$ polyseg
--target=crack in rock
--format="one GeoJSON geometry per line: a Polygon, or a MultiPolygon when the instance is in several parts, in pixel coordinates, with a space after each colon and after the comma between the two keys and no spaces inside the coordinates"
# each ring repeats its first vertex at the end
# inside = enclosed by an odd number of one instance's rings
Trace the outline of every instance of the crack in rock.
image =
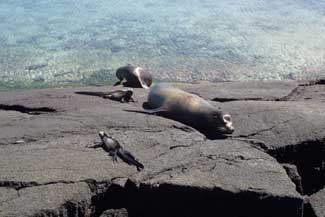
{"type": "Polygon", "coordinates": [[[274,150],[271,149],[266,152],[275,158],[276,158],[278,162],[283,163],[292,164],[296,166],[301,177],[302,187],[303,192],[308,195],[312,194],[323,188],[325,185],[325,159],[324,155],[325,151],[325,138],[321,140],[304,141],[298,144],[286,147],[279,148],[274,150]]]}
{"type": "Polygon", "coordinates": [[[25,188],[35,187],[51,185],[58,184],[71,184],[85,182],[88,184],[89,182],[90,184],[95,182],[97,181],[87,179],[86,180],[74,181],[63,181],[65,180],[49,182],[44,183],[32,182],[14,181],[0,181],[0,187],[3,187],[12,188],[18,191],[25,188]]]}
{"type": "MultiPolygon", "coordinates": [[[[270,131],[272,130],[280,125],[285,124],[291,121],[296,120],[298,119],[296,118],[292,118],[294,119],[289,119],[278,123],[275,125],[265,129],[260,130],[250,134],[244,135],[239,135],[236,137],[242,138],[246,138],[254,136],[260,134],[264,132],[270,131]]],[[[231,138],[236,138],[235,136],[231,138]]]]}
{"type": "Polygon", "coordinates": [[[177,145],[169,147],[169,150],[172,150],[178,148],[186,148],[191,146],[193,145],[177,145]]]}
{"type": "Polygon", "coordinates": [[[291,97],[297,93],[298,91],[299,93],[300,85],[297,86],[297,87],[293,89],[290,93],[285,96],[282,97],[277,100],[278,101],[289,101],[291,97]]]}
{"type": "Polygon", "coordinates": [[[174,124],[173,123],[172,128],[178,129],[185,132],[194,132],[194,129],[188,126],[183,125],[185,126],[179,126],[174,124]]]}
{"type": "Polygon", "coordinates": [[[277,100],[276,98],[274,99],[263,98],[257,97],[256,98],[252,97],[253,98],[213,98],[212,101],[221,102],[221,103],[225,102],[238,101],[273,101],[277,100]]]}
{"type": "Polygon", "coordinates": [[[22,105],[14,105],[0,104],[0,110],[11,111],[18,111],[16,112],[26,113],[30,115],[39,115],[45,113],[55,113],[58,111],[52,108],[46,107],[37,107],[33,108],[22,105]]]}

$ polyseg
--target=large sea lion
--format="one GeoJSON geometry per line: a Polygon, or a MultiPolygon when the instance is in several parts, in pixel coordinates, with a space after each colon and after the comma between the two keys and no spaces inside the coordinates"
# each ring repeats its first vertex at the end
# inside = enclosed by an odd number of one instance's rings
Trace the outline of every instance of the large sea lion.
{"type": "Polygon", "coordinates": [[[116,72],[116,76],[120,80],[113,85],[115,86],[121,84],[125,79],[125,81],[122,86],[138,88],[136,87],[148,89],[152,83],[152,75],[147,71],[140,67],[129,64],[128,65],[118,68],[116,72]]]}
{"type": "Polygon", "coordinates": [[[229,134],[233,133],[234,129],[231,118],[230,114],[225,114],[209,103],[209,102],[198,96],[184,91],[170,86],[166,84],[157,84],[151,87],[148,95],[148,99],[144,106],[145,111],[151,113],[161,113],[162,115],[185,124],[193,127],[198,130],[202,132],[206,132],[220,134],[229,134]]]}

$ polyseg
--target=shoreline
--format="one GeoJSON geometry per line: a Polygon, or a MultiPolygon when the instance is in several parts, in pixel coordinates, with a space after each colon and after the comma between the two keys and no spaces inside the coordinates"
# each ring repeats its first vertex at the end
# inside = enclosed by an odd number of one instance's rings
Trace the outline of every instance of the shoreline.
{"type": "MultiPolygon", "coordinates": [[[[302,80],[284,79],[280,80],[280,79],[258,80],[219,80],[214,81],[206,80],[181,81],[161,80],[155,80],[155,83],[162,82],[162,83],[177,84],[191,84],[208,83],[212,83],[237,82],[291,82],[296,82],[300,84],[304,84],[307,85],[311,84],[324,83],[325,79],[320,76],[318,79],[313,79],[309,80],[303,79],[302,80]]],[[[101,87],[114,84],[115,80],[109,80],[111,81],[107,81],[100,83],[102,84],[92,84],[94,85],[85,84],[78,82],[71,82],[75,85],[68,84],[64,85],[43,84],[38,86],[27,86],[16,88],[18,87],[5,88],[0,86],[0,93],[20,91],[39,90],[55,89],[74,88],[95,87],[101,87]]]]}

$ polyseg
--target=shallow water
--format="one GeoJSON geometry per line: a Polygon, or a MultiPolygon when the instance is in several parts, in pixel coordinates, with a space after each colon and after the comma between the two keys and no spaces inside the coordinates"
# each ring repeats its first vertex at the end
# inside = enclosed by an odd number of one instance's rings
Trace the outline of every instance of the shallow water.
{"type": "Polygon", "coordinates": [[[156,79],[163,80],[191,81],[196,79],[213,80],[290,79],[312,79],[325,75],[325,1],[321,0],[196,0],[122,0],[0,0],[0,89],[34,88],[52,86],[68,86],[84,84],[108,84],[113,82],[116,68],[127,63],[133,63],[148,69],[153,73],[156,79]]]}

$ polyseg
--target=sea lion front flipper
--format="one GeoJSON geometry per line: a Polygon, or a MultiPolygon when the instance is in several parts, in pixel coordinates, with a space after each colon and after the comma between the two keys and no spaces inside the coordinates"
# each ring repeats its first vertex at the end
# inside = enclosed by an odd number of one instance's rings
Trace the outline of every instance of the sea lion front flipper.
{"type": "Polygon", "coordinates": [[[149,89],[149,87],[143,80],[141,76],[139,78],[140,85],[141,83],[142,88],[147,89],[149,89]]]}
{"type": "Polygon", "coordinates": [[[118,162],[117,158],[118,154],[117,155],[118,151],[115,150],[111,152],[108,154],[112,157],[112,161],[114,162],[118,162]]]}
{"type": "Polygon", "coordinates": [[[121,84],[122,80],[118,81],[112,86],[116,86],[121,84]]]}
{"type": "Polygon", "coordinates": [[[92,148],[95,149],[101,147],[102,147],[102,142],[96,142],[91,146],[87,145],[86,147],[88,148],[92,148]]]}
{"type": "Polygon", "coordinates": [[[155,114],[155,113],[167,111],[164,107],[154,108],[152,108],[148,102],[144,102],[142,105],[143,108],[146,113],[151,114],[155,114]]]}
{"type": "Polygon", "coordinates": [[[135,68],[135,73],[142,87],[142,88],[147,89],[149,89],[149,87],[147,83],[144,79],[144,76],[141,75],[141,71],[144,70],[140,67],[136,67],[138,68],[135,68]]]}
{"type": "Polygon", "coordinates": [[[150,114],[153,114],[161,112],[165,112],[167,110],[165,108],[161,107],[160,108],[150,109],[145,109],[144,107],[144,111],[150,114]]]}

